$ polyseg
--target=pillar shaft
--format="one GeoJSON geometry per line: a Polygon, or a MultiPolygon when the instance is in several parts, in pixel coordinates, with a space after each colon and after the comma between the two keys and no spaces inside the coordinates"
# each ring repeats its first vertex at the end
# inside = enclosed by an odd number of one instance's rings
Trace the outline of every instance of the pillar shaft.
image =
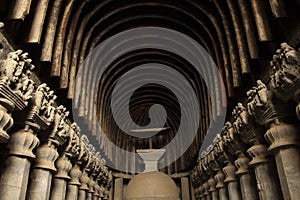
{"type": "Polygon", "coordinates": [[[76,163],[72,168],[70,172],[70,175],[71,179],[68,183],[67,189],[66,200],[77,200],[79,195],[78,188],[81,184],[79,181],[80,176],[81,178],[82,172],[81,172],[79,167],[76,163]]]}
{"type": "Polygon", "coordinates": [[[235,174],[236,170],[235,166],[230,163],[229,162],[227,166],[223,168],[223,171],[226,176],[226,179],[223,181],[228,184],[227,185],[229,197],[230,200],[234,200],[241,199],[241,196],[239,186],[236,179],[235,174]]]}
{"type": "Polygon", "coordinates": [[[51,196],[50,200],[65,200],[66,193],[66,189],[67,185],[66,181],[63,179],[54,178],[52,184],[51,192],[51,196]]]}
{"type": "Polygon", "coordinates": [[[123,200],[123,178],[116,178],[115,181],[114,200],[123,200]]]}
{"type": "Polygon", "coordinates": [[[78,198],[78,186],[76,185],[68,185],[67,188],[66,200],[77,200],[78,198]]]}
{"type": "Polygon", "coordinates": [[[50,196],[51,185],[52,179],[52,175],[56,170],[54,163],[58,156],[57,150],[51,145],[45,144],[43,145],[37,149],[37,157],[36,159],[34,168],[31,175],[31,182],[29,186],[29,190],[27,195],[27,199],[34,200],[48,200],[50,196]]]}
{"type": "Polygon", "coordinates": [[[273,163],[272,160],[267,157],[268,155],[267,149],[265,145],[254,145],[247,151],[250,155],[253,158],[249,164],[254,167],[255,174],[257,183],[257,187],[259,195],[260,200],[270,200],[268,199],[278,200],[282,199],[282,197],[281,190],[278,183],[278,177],[273,163]]]}
{"type": "Polygon", "coordinates": [[[86,200],[87,196],[87,193],[89,189],[87,185],[88,181],[89,183],[89,178],[87,172],[84,170],[80,178],[81,186],[80,184],[79,191],[78,200],[86,200]]]}
{"type": "Polygon", "coordinates": [[[216,187],[217,190],[219,195],[217,196],[219,196],[219,200],[228,200],[227,188],[225,186],[224,181],[225,177],[222,171],[220,169],[216,175],[215,175],[214,179],[215,179],[217,184],[216,187]]]}
{"type": "Polygon", "coordinates": [[[190,200],[189,182],[188,178],[184,177],[182,177],[181,180],[181,196],[182,194],[181,199],[184,200],[190,200]]]}
{"type": "Polygon", "coordinates": [[[240,184],[242,199],[245,200],[258,200],[258,196],[255,179],[251,169],[249,169],[249,158],[245,157],[239,157],[235,162],[235,164],[238,169],[239,170],[235,173],[239,176],[240,184]]]}
{"type": "Polygon", "coordinates": [[[275,159],[280,182],[283,194],[284,199],[289,200],[295,199],[299,199],[300,195],[300,154],[298,144],[299,146],[299,126],[290,125],[286,124],[282,124],[280,125],[276,125],[272,127],[266,132],[265,137],[271,144],[268,150],[275,154],[275,159]]]}
{"type": "Polygon", "coordinates": [[[53,200],[65,200],[67,187],[67,180],[71,179],[70,178],[68,175],[68,173],[71,169],[72,165],[69,160],[64,154],[63,156],[59,158],[56,162],[56,166],[57,170],[56,174],[54,175],[53,182],[53,186],[51,190],[51,195],[50,199],[53,200]]]}
{"type": "Polygon", "coordinates": [[[29,159],[35,158],[35,156],[31,151],[38,145],[39,141],[37,137],[33,133],[23,130],[13,134],[10,141],[10,149],[9,156],[6,161],[6,166],[3,171],[1,175],[0,182],[0,196],[2,200],[8,200],[17,199],[24,200],[26,196],[26,192],[27,188],[30,169],[31,163],[29,159]]]}

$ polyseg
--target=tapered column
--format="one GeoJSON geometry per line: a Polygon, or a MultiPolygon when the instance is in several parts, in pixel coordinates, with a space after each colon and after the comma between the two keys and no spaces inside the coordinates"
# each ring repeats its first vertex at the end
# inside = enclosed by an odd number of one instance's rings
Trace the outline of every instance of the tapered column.
{"type": "Polygon", "coordinates": [[[214,178],[210,178],[208,181],[209,187],[209,191],[211,194],[212,200],[218,200],[218,193],[216,189],[216,182],[214,178]]]}
{"type": "Polygon", "coordinates": [[[109,188],[106,188],[104,193],[104,197],[103,200],[109,200],[110,196],[110,193],[109,188]]]}
{"type": "Polygon", "coordinates": [[[198,189],[199,193],[199,199],[201,200],[205,200],[204,192],[204,188],[202,184],[198,189]]]}
{"type": "Polygon", "coordinates": [[[6,161],[6,166],[3,171],[0,180],[0,196],[1,200],[24,200],[26,195],[27,186],[31,163],[30,159],[36,158],[32,151],[37,145],[38,145],[39,141],[37,137],[31,132],[25,130],[21,130],[21,131],[14,133],[11,138],[10,143],[10,149],[9,156],[6,161]]]}
{"type": "Polygon", "coordinates": [[[65,200],[67,187],[67,181],[71,179],[70,178],[68,174],[72,167],[72,165],[66,155],[62,155],[56,162],[56,165],[57,171],[53,179],[53,185],[51,191],[51,195],[50,199],[53,200],[65,200]]]}
{"type": "Polygon", "coordinates": [[[255,180],[252,173],[251,169],[249,169],[249,158],[245,157],[239,157],[235,162],[235,164],[238,170],[236,171],[236,175],[240,176],[239,177],[241,190],[242,199],[245,200],[258,200],[258,196],[256,184],[255,180]]]}
{"type": "Polygon", "coordinates": [[[89,189],[87,183],[89,182],[89,178],[87,172],[84,170],[80,178],[81,186],[80,184],[79,191],[78,200],[85,200],[87,197],[87,192],[89,189]]]}
{"type": "Polygon", "coordinates": [[[115,181],[115,186],[114,190],[115,188],[114,195],[114,200],[122,200],[123,198],[123,178],[116,178],[115,181]]]}
{"type": "Polygon", "coordinates": [[[272,161],[273,160],[268,159],[268,154],[267,149],[265,145],[254,145],[247,151],[252,158],[251,163],[250,161],[249,165],[254,167],[255,174],[256,178],[259,197],[262,200],[267,200],[271,199],[274,200],[278,200],[282,199],[281,189],[280,189],[277,175],[275,169],[275,167],[272,161]]]}
{"type": "Polygon", "coordinates": [[[100,187],[97,182],[94,187],[94,191],[95,191],[93,194],[93,200],[98,200],[100,197],[99,193],[100,187]]]}
{"type": "Polygon", "coordinates": [[[58,153],[54,146],[49,144],[45,144],[38,148],[36,153],[37,157],[35,163],[34,168],[31,175],[31,181],[27,195],[27,199],[34,200],[48,200],[50,196],[50,192],[52,177],[52,173],[56,172],[56,169],[54,164],[55,160],[58,158],[58,153]]]}
{"type": "Polygon", "coordinates": [[[68,183],[67,189],[66,200],[77,200],[78,198],[78,187],[82,184],[79,181],[80,176],[81,178],[82,173],[78,165],[76,163],[72,168],[70,172],[70,175],[71,179],[68,183]]]}
{"type": "Polygon", "coordinates": [[[216,188],[216,182],[214,178],[210,178],[208,181],[209,188],[209,192],[211,193],[212,200],[218,200],[218,192],[216,188]]]}
{"type": "Polygon", "coordinates": [[[184,177],[182,177],[181,180],[181,199],[184,200],[190,200],[189,182],[188,178],[184,177]]]}
{"type": "Polygon", "coordinates": [[[277,170],[279,177],[282,191],[284,199],[288,200],[299,199],[300,195],[300,163],[299,140],[300,132],[299,126],[292,125],[286,124],[281,124],[273,126],[266,132],[265,136],[271,145],[268,150],[273,153],[274,153],[276,162],[277,170]]]}
{"type": "Polygon", "coordinates": [[[99,195],[101,200],[104,199],[105,188],[101,183],[99,191],[99,195]]]}
{"type": "Polygon", "coordinates": [[[214,177],[217,183],[216,188],[218,192],[219,196],[219,200],[228,200],[228,197],[226,185],[224,183],[225,176],[221,170],[219,170],[217,174],[214,176],[216,177],[214,177]]]}
{"type": "Polygon", "coordinates": [[[93,179],[93,177],[90,177],[89,180],[88,184],[89,190],[87,192],[87,200],[92,200],[93,199],[93,195],[95,191],[94,188],[94,187],[96,183],[93,179]]]}
{"type": "Polygon", "coordinates": [[[209,185],[207,180],[203,185],[204,189],[204,199],[209,200],[211,200],[211,195],[209,191],[209,185]]]}
{"type": "Polygon", "coordinates": [[[235,174],[236,170],[235,166],[230,163],[228,163],[226,167],[223,168],[223,171],[226,177],[227,178],[223,181],[228,184],[227,185],[229,197],[230,200],[234,200],[241,199],[241,196],[239,187],[238,183],[236,179],[236,175],[235,174]]]}

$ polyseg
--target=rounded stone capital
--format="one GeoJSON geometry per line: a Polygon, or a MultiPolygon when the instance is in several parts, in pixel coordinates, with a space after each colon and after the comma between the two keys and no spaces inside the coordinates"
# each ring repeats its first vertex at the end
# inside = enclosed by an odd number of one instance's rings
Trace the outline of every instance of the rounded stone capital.
{"type": "Polygon", "coordinates": [[[224,188],[225,186],[224,182],[225,178],[225,176],[221,170],[219,170],[217,174],[214,176],[216,177],[214,177],[217,183],[216,188],[224,188]]]}
{"type": "Polygon", "coordinates": [[[102,185],[101,185],[99,190],[99,194],[102,199],[104,197],[105,187],[102,185]]]}
{"type": "Polygon", "coordinates": [[[209,185],[207,181],[203,184],[204,191],[204,195],[208,195],[209,193],[209,185]]]}
{"type": "Polygon", "coordinates": [[[84,171],[81,176],[80,179],[81,184],[79,188],[81,190],[87,190],[85,191],[89,190],[89,188],[87,184],[89,181],[90,180],[88,176],[86,171],[84,171]]]}
{"type": "Polygon", "coordinates": [[[94,193],[95,192],[94,187],[96,183],[91,176],[89,179],[88,185],[89,189],[88,192],[90,193],[94,193]]]}
{"type": "Polygon", "coordinates": [[[52,147],[49,147],[48,144],[44,144],[37,149],[36,154],[37,156],[35,162],[34,168],[38,168],[48,170],[52,172],[56,172],[57,171],[54,162],[55,164],[55,162],[59,155],[57,151],[57,150],[52,147]]]}
{"type": "Polygon", "coordinates": [[[249,165],[250,159],[246,157],[242,157],[238,158],[235,162],[235,166],[236,166],[238,170],[236,172],[237,175],[241,175],[249,172],[250,171],[249,169],[249,165]]]}
{"type": "Polygon", "coordinates": [[[71,179],[68,184],[71,185],[79,185],[77,186],[81,185],[80,181],[79,180],[82,174],[82,173],[78,165],[74,165],[76,166],[73,166],[70,172],[70,175],[71,179]]]}
{"type": "Polygon", "coordinates": [[[36,156],[32,153],[33,149],[37,147],[39,143],[39,139],[31,132],[23,130],[21,130],[13,134],[12,135],[10,141],[10,155],[12,155],[29,158],[36,158],[36,156]]]}
{"type": "Polygon", "coordinates": [[[210,178],[208,181],[209,188],[209,192],[212,192],[216,191],[216,182],[214,178],[210,178]]]}
{"type": "Polygon", "coordinates": [[[64,156],[62,157],[61,157],[57,160],[55,164],[57,169],[57,171],[55,175],[53,176],[56,178],[57,178],[63,179],[70,180],[70,176],[68,174],[72,167],[72,165],[68,158],[64,156]]]}
{"type": "Polygon", "coordinates": [[[267,147],[265,145],[259,144],[260,145],[255,145],[248,149],[247,152],[252,158],[252,159],[249,163],[249,165],[256,165],[256,164],[268,162],[268,155],[267,147]]]}
{"type": "Polygon", "coordinates": [[[98,197],[100,197],[99,190],[100,190],[100,186],[97,184],[94,185],[94,189],[95,193],[94,191],[93,196],[98,197]]]}
{"type": "Polygon", "coordinates": [[[226,179],[224,181],[225,183],[230,182],[236,181],[236,177],[235,172],[236,174],[236,170],[235,166],[230,163],[227,166],[222,169],[226,177],[226,179]]]}
{"type": "Polygon", "coordinates": [[[300,127],[296,125],[288,124],[280,124],[278,125],[273,126],[266,132],[265,136],[266,140],[270,143],[268,150],[272,152],[280,148],[290,146],[299,146],[299,136],[300,132],[299,129],[300,127]]]}

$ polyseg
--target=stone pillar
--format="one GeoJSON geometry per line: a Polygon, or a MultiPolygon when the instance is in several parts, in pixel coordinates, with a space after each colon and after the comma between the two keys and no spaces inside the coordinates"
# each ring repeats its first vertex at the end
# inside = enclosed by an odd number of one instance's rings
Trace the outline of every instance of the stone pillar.
{"type": "Polygon", "coordinates": [[[100,199],[103,200],[105,191],[105,187],[101,184],[100,186],[99,193],[100,199]]]}
{"type": "Polygon", "coordinates": [[[87,196],[86,200],[92,200],[93,199],[93,195],[95,191],[94,188],[94,187],[96,183],[93,179],[93,177],[90,177],[89,180],[88,184],[89,190],[87,192],[87,196]]]}
{"type": "Polygon", "coordinates": [[[53,185],[52,187],[50,200],[65,200],[66,193],[67,187],[67,180],[71,179],[70,178],[68,174],[72,167],[72,165],[66,155],[62,155],[56,162],[56,165],[57,171],[53,179],[53,185]]]}
{"type": "Polygon", "coordinates": [[[228,197],[227,190],[224,183],[225,176],[221,170],[219,170],[217,174],[214,176],[216,177],[214,177],[217,183],[216,188],[218,192],[219,200],[228,200],[228,197]]]}
{"type": "Polygon", "coordinates": [[[203,185],[204,191],[204,199],[209,200],[211,200],[211,195],[209,191],[209,185],[207,180],[203,185]]]}
{"type": "Polygon", "coordinates": [[[81,178],[82,172],[81,172],[79,167],[76,163],[72,168],[70,172],[70,175],[71,179],[68,183],[67,193],[66,196],[66,200],[77,200],[78,198],[78,187],[82,184],[79,181],[80,176],[81,178]]]}
{"type": "Polygon", "coordinates": [[[36,157],[31,151],[38,145],[39,141],[37,137],[31,132],[25,130],[21,130],[13,134],[10,141],[10,149],[9,156],[6,161],[6,166],[3,171],[1,175],[0,182],[0,194],[1,200],[8,200],[17,199],[24,200],[26,196],[26,193],[31,163],[30,160],[36,157]]]}
{"type": "Polygon", "coordinates": [[[27,199],[34,200],[48,200],[50,196],[51,183],[52,179],[52,173],[56,172],[56,169],[54,164],[55,160],[58,158],[58,153],[54,146],[49,144],[45,144],[38,148],[36,153],[37,157],[35,163],[34,168],[31,175],[31,181],[27,195],[27,199]]]}
{"type": "Polygon", "coordinates": [[[251,163],[250,161],[249,165],[254,167],[255,174],[257,183],[257,187],[259,195],[259,199],[262,200],[267,200],[271,199],[274,200],[278,200],[282,199],[282,197],[281,190],[278,183],[278,178],[276,173],[274,164],[273,164],[272,160],[268,159],[268,154],[266,146],[261,144],[259,144],[251,147],[247,151],[252,158],[251,163]]]}
{"type": "Polygon", "coordinates": [[[249,158],[245,157],[239,157],[235,162],[235,164],[238,170],[236,171],[236,175],[240,176],[239,177],[241,190],[242,199],[245,200],[258,200],[258,196],[256,184],[255,180],[252,173],[251,169],[249,169],[249,158]]]}
{"type": "Polygon", "coordinates": [[[100,191],[100,187],[97,182],[94,187],[94,191],[95,191],[93,194],[93,200],[98,200],[100,198],[99,189],[100,191]]]}
{"type": "Polygon", "coordinates": [[[200,200],[204,200],[204,189],[202,184],[200,187],[199,185],[198,192],[198,199],[200,200]]]}
{"type": "Polygon", "coordinates": [[[227,185],[229,197],[230,200],[234,200],[241,199],[241,196],[238,183],[236,179],[236,175],[235,174],[236,170],[235,166],[230,163],[228,163],[226,167],[223,168],[223,171],[226,177],[227,178],[223,181],[228,184],[227,185]]]}
{"type": "Polygon", "coordinates": [[[181,199],[184,200],[190,200],[189,182],[188,178],[184,177],[182,177],[181,180],[181,199]]]}
{"type": "Polygon", "coordinates": [[[88,181],[89,183],[89,178],[87,173],[86,170],[83,170],[83,172],[80,178],[81,186],[80,184],[79,191],[78,200],[86,200],[87,194],[87,192],[89,189],[87,185],[88,181]]]}
{"type": "Polygon", "coordinates": [[[115,181],[114,200],[123,200],[123,178],[116,178],[115,181]]]}
{"type": "Polygon", "coordinates": [[[209,191],[211,194],[212,200],[218,200],[218,191],[216,189],[216,182],[214,178],[210,178],[208,181],[209,187],[209,191]]]}
{"type": "Polygon", "coordinates": [[[271,144],[268,150],[273,153],[274,153],[276,162],[277,170],[279,177],[282,191],[284,199],[289,200],[299,199],[300,195],[300,163],[299,140],[299,136],[300,132],[299,130],[299,126],[292,125],[288,124],[282,124],[273,126],[266,132],[265,136],[269,143],[271,144]]]}

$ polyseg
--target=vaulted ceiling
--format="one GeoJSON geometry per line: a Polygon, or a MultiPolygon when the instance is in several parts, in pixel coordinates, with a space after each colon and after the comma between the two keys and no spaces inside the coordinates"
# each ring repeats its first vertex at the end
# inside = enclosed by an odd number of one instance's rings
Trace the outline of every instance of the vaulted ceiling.
{"type": "MultiPolygon", "coordinates": [[[[299,27],[297,9],[298,1],[294,0],[289,1],[277,0],[264,1],[258,0],[229,0],[225,1],[213,0],[199,0],[195,1],[185,0],[141,0],[137,1],[119,0],[21,0],[12,1],[3,0],[0,4],[2,8],[0,12],[1,20],[5,22],[7,31],[16,48],[26,49],[34,59],[37,66],[37,75],[43,80],[49,83],[59,94],[59,101],[70,106],[72,101],[74,114],[84,121],[87,130],[93,131],[95,127],[89,109],[95,109],[97,119],[103,130],[110,140],[121,148],[131,151],[141,148],[148,148],[148,139],[137,139],[124,133],[115,123],[110,106],[112,91],[120,77],[131,69],[139,65],[150,63],[158,63],[169,66],[182,74],[192,86],[199,100],[199,107],[201,111],[200,125],[197,134],[193,143],[183,156],[166,169],[170,173],[189,169],[197,159],[200,148],[208,128],[213,129],[218,118],[213,116],[221,115],[221,108],[227,106],[227,96],[229,100],[229,110],[231,103],[244,98],[240,94],[252,86],[252,81],[259,77],[261,73],[268,70],[267,62],[272,52],[277,48],[277,44],[283,41],[297,42],[299,38],[290,37],[290,31],[280,27],[299,27]],[[123,31],[139,27],[160,27],[175,30],[192,38],[200,44],[210,54],[217,66],[225,85],[225,91],[216,91],[217,96],[210,96],[207,91],[207,84],[189,61],[171,52],[149,48],[135,50],[116,58],[105,71],[95,91],[97,98],[91,101],[89,94],[74,95],[75,80],[78,70],[90,52],[103,41],[123,31]],[[220,107],[212,108],[212,101],[216,102],[220,107]]],[[[154,148],[159,148],[170,142],[175,135],[181,121],[181,112],[178,100],[172,91],[157,84],[147,84],[135,91],[130,101],[130,114],[134,122],[142,126],[149,124],[149,110],[152,105],[157,104],[163,105],[167,113],[167,120],[165,126],[171,128],[152,138],[154,148]]],[[[108,153],[103,150],[109,160],[115,159],[112,153],[108,153]]],[[[85,73],[93,75],[95,71],[86,69],[85,73]]],[[[100,136],[95,136],[96,143],[100,143],[100,136]]],[[[120,104],[124,104],[122,95],[119,98],[120,104]]],[[[170,77],[162,74],[160,78],[167,79],[170,77]]],[[[215,80],[211,77],[209,80],[213,85],[215,80]]],[[[128,80],[127,84],[131,84],[134,80],[128,80]]],[[[172,79],[181,79],[173,75],[172,79]]],[[[156,112],[157,118],[162,114],[156,112]]],[[[127,94],[125,90],[120,94],[127,94]]]]}

